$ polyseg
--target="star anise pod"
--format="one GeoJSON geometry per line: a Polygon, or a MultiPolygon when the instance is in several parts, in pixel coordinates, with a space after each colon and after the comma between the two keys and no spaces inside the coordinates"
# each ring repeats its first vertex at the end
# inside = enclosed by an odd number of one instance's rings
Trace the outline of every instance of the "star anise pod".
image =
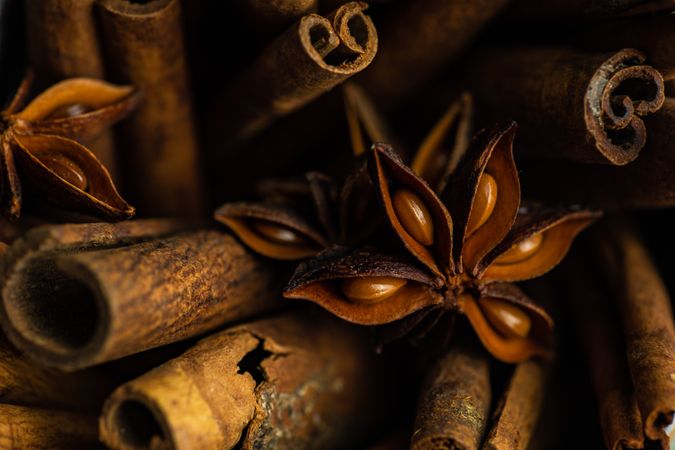
{"type": "MultiPolygon", "coordinates": [[[[306,175],[304,180],[268,180],[262,184],[262,201],[227,203],[216,210],[214,218],[226,225],[248,246],[258,253],[271,258],[286,260],[299,260],[313,256],[334,245],[352,245],[372,234],[379,224],[380,215],[376,213],[375,194],[363,157],[367,144],[383,140],[391,142],[392,138],[384,121],[362,89],[353,83],[347,83],[344,87],[345,110],[353,155],[357,166],[344,182],[337,197],[335,193],[338,189],[328,176],[313,172],[306,175]]],[[[471,98],[464,93],[451,107],[423,141],[418,151],[418,165],[423,165],[429,178],[440,184],[443,173],[434,172],[439,165],[445,168],[454,166],[468,144],[471,98]],[[453,152],[442,151],[446,145],[451,145],[453,152]],[[456,155],[452,161],[445,160],[448,154],[456,155]]]]}
{"type": "MultiPolygon", "coordinates": [[[[579,209],[564,209],[548,211],[520,210],[520,185],[512,151],[516,125],[512,123],[500,128],[480,132],[458,167],[446,182],[433,180],[444,189],[436,193],[425,180],[403,163],[398,155],[388,145],[376,144],[369,153],[369,169],[390,226],[414,262],[361,250],[349,253],[329,251],[300,266],[284,292],[286,297],[313,301],[345,320],[366,325],[380,325],[395,322],[403,334],[417,324],[435,324],[439,317],[455,311],[465,314],[484,346],[497,358],[506,362],[514,362],[549,353],[553,322],[546,312],[531,301],[512,282],[540,276],[556,265],[563,258],[576,235],[598,217],[598,213],[579,209]]],[[[435,158],[427,158],[427,162],[413,161],[418,173],[425,174],[435,158]]],[[[448,170],[433,170],[432,173],[448,173],[448,170]]]]}
{"type": "Polygon", "coordinates": [[[23,193],[27,190],[37,193],[45,200],[63,209],[109,220],[129,219],[134,213],[134,208],[125,202],[118,193],[107,170],[100,162],[80,141],[92,138],[128,114],[137,104],[139,96],[131,87],[113,85],[99,80],[83,78],[68,79],[52,86],[25,105],[30,88],[32,78],[29,74],[21,84],[9,105],[0,115],[0,165],[1,183],[0,200],[3,214],[12,219],[18,218],[21,214],[23,193]]]}

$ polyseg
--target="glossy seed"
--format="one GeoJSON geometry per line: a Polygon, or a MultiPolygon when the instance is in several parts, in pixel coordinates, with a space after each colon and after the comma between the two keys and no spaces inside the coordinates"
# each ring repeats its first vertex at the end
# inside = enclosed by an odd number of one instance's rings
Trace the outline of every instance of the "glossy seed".
{"type": "Polygon", "coordinates": [[[524,338],[528,336],[531,328],[531,320],[528,314],[516,305],[504,300],[492,298],[481,298],[479,302],[484,313],[489,322],[499,333],[508,338],[524,338]]]}
{"type": "Polygon", "coordinates": [[[264,220],[253,221],[252,226],[257,233],[268,240],[279,243],[293,245],[302,244],[306,244],[307,240],[299,233],[284,226],[280,225],[264,220]]]}
{"type": "Polygon", "coordinates": [[[496,259],[494,263],[500,265],[513,264],[521,262],[533,255],[541,246],[543,241],[543,233],[537,233],[522,241],[516,244],[510,249],[496,259]]]}
{"type": "Polygon", "coordinates": [[[40,156],[40,161],[62,179],[81,190],[86,191],[88,187],[88,180],[82,168],[69,158],[63,154],[55,153],[48,155],[40,156]]]}
{"type": "Polygon", "coordinates": [[[342,290],[345,296],[350,300],[355,302],[369,304],[379,302],[391,296],[407,283],[405,279],[384,276],[380,277],[363,277],[349,278],[343,281],[342,286],[342,290]]]}
{"type": "Polygon", "coordinates": [[[434,240],[434,232],[433,223],[430,212],[418,195],[407,189],[402,189],[397,190],[394,194],[392,200],[393,207],[397,217],[408,234],[421,244],[427,246],[433,244],[434,240]]]}
{"type": "Polygon", "coordinates": [[[92,111],[92,109],[86,105],[78,103],[74,104],[64,105],[50,112],[44,119],[55,119],[72,117],[84,114],[88,112],[92,111]]]}
{"type": "Polygon", "coordinates": [[[480,178],[474,199],[471,212],[467,226],[467,236],[470,235],[487,222],[495,207],[497,199],[497,192],[498,190],[496,180],[489,174],[484,172],[480,178]]]}

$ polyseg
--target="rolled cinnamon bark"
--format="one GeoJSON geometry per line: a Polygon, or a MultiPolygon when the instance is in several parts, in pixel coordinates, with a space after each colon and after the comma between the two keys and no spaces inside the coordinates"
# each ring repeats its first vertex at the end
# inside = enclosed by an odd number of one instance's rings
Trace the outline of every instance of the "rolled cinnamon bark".
{"type": "MultiPolygon", "coordinates": [[[[35,71],[38,84],[45,86],[67,78],[77,77],[104,78],[104,68],[93,10],[95,0],[26,0],[25,5],[26,11],[28,50],[30,64],[35,71]]],[[[114,179],[118,182],[117,161],[112,133],[107,130],[87,145],[109,171],[114,179]]]]}
{"type": "Polygon", "coordinates": [[[209,133],[209,142],[216,160],[223,161],[223,155],[231,155],[241,144],[250,139],[277,119],[298,109],[353,75],[367,67],[374,58],[378,44],[377,32],[370,18],[365,14],[366,4],[361,2],[348,2],[326,18],[312,13],[303,17],[267,47],[255,62],[228,85],[211,113],[212,121],[209,133]]]}
{"type": "Polygon", "coordinates": [[[675,206],[675,179],[672,175],[675,170],[675,153],[672,146],[675,139],[675,98],[667,98],[662,109],[645,120],[650,133],[645,146],[639,157],[632,163],[619,167],[614,166],[578,164],[546,161],[530,161],[522,165],[523,169],[522,179],[528,198],[573,202],[591,205],[607,210],[625,210],[639,208],[658,208],[675,206]]]}
{"type": "Polygon", "coordinates": [[[540,2],[533,0],[521,0],[514,2],[513,7],[509,9],[506,15],[506,20],[519,21],[543,21],[566,22],[583,20],[592,21],[615,19],[622,17],[631,17],[656,13],[670,13],[673,9],[672,2],[668,0],[657,0],[651,1],[637,0],[575,0],[540,2]]]}
{"type": "Polygon", "coordinates": [[[0,449],[90,449],[101,447],[97,439],[95,418],[84,415],[56,410],[34,408],[5,404],[0,404],[0,449]]]}
{"type": "Polygon", "coordinates": [[[280,303],[276,296],[278,285],[273,269],[247,251],[230,235],[213,230],[182,233],[159,239],[111,248],[59,251],[31,251],[17,261],[9,272],[3,289],[2,326],[14,345],[45,365],[70,370],[89,366],[197,335],[225,323],[245,318],[277,307],[280,303]]]}
{"type": "Polygon", "coordinates": [[[260,30],[271,31],[289,26],[296,20],[306,14],[318,12],[318,8],[319,0],[239,0],[240,5],[249,24],[260,30]]]}
{"type": "Polygon", "coordinates": [[[485,433],[490,410],[491,392],[488,357],[483,351],[468,346],[456,344],[434,364],[426,375],[420,396],[410,448],[414,450],[422,450],[432,448],[442,448],[462,450],[478,449],[485,433]]]}
{"type": "Polygon", "coordinates": [[[523,450],[527,449],[536,426],[544,396],[547,378],[547,370],[543,362],[531,360],[517,365],[497,409],[493,414],[494,421],[482,449],[491,450],[523,450]]]}
{"type": "Polygon", "coordinates": [[[89,370],[72,373],[65,373],[57,370],[45,368],[36,365],[18,352],[5,341],[4,337],[0,337],[0,403],[6,403],[30,406],[73,409],[83,411],[95,411],[99,410],[105,398],[114,388],[113,380],[100,371],[89,370]]]}
{"type": "Polygon", "coordinates": [[[660,73],[645,63],[644,55],[637,50],[625,49],[615,53],[586,53],[559,47],[524,47],[495,49],[484,52],[469,66],[466,75],[466,83],[471,86],[477,100],[477,111],[490,111],[492,115],[516,120],[520,126],[516,150],[521,155],[538,158],[621,165],[629,163],[637,157],[645,144],[648,134],[642,117],[655,112],[662,106],[665,97],[663,79],[660,73]]]}
{"type": "Polygon", "coordinates": [[[424,2],[402,2],[378,27],[380,38],[380,47],[377,58],[358,80],[363,85],[379,107],[386,110],[394,107],[434,78],[452,59],[456,57],[501,10],[509,0],[428,0],[424,2]]]}
{"type": "Polygon", "coordinates": [[[591,277],[593,264],[587,254],[577,250],[567,257],[563,267],[561,287],[566,301],[572,307],[579,337],[583,347],[595,394],[600,422],[606,447],[611,450],[622,450],[626,448],[643,448],[644,444],[643,426],[625,356],[625,347],[621,333],[615,305],[611,305],[608,293],[602,280],[591,277]]]}
{"type": "Polygon", "coordinates": [[[147,449],[161,448],[181,450],[213,448],[288,448],[299,449],[358,448],[371,434],[376,432],[385,415],[382,393],[385,388],[377,356],[373,354],[366,331],[323,314],[312,315],[293,313],[232,328],[205,338],[181,356],[118,388],[106,402],[100,421],[101,439],[113,449],[147,449]]]}
{"type": "Polygon", "coordinates": [[[618,306],[625,340],[627,360],[646,436],[650,439],[660,441],[664,449],[669,448],[669,438],[664,428],[672,424],[675,415],[675,332],[671,303],[664,285],[648,253],[631,224],[623,219],[617,218],[596,229],[595,240],[598,250],[600,266],[604,270],[609,286],[618,306]]]}
{"type": "Polygon", "coordinates": [[[120,156],[124,172],[127,176],[129,196],[141,215],[197,216],[202,212],[205,202],[198,162],[198,152],[184,44],[179,0],[160,0],[149,2],[138,2],[130,0],[100,0],[98,11],[103,33],[107,67],[110,76],[114,81],[132,84],[144,92],[144,99],[137,110],[119,127],[120,156]]]}

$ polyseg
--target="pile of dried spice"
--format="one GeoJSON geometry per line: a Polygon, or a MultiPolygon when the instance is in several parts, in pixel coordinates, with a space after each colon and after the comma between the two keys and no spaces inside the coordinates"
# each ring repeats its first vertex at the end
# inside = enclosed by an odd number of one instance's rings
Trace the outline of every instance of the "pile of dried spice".
{"type": "Polygon", "coordinates": [[[675,355],[673,233],[675,198],[675,4],[670,0],[594,0],[537,2],[532,0],[232,0],[0,0],[0,274],[0,449],[361,449],[378,450],[675,449],[675,355]]]}

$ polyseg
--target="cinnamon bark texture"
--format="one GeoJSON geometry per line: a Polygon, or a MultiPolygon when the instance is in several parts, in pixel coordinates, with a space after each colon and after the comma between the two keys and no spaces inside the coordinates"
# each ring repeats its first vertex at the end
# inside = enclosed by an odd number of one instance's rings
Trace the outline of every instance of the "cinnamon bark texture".
{"type": "Polygon", "coordinates": [[[41,367],[30,361],[9,345],[4,338],[0,338],[0,403],[8,403],[29,406],[64,408],[89,411],[98,410],[106,396],[111,392],[114,386],[113,382],[102,373],[97,371],[83,371],[70,374],[56,370],[41,367]]]}
{"type": "Polygon", "coordinates": [[[517,365],[504,394],[493,415],[494,423],[482,448],[486,450],[523,450],[527,449],[536,426],[544,397],[547,378],[547,367],[540,361],[530,360],[517,365]]]}
{"type": "Polygon", "coordinates": [[[89,449],[100,448],[97,438],[95,419],[88,416],[56,410],[33,408],[4,404],[0,404],[0,448],[7,449],[89,449]]]}
{"type": "Polygon", "coordinates": [[[361,2],[349,2],[325,17],[313,13],[303,17],[267,47],[254,63],[227,86],[213,110],[209,141],[222,159],[223,153],[231,153],[244,142],[258,133],[277,119],[298,109],[368,66],[375,56],[378,45],[377,33],[370,17],[365,14],[366,4],[361,2]]]}
{"type": "MultiPolygon", "coordinates": [[[[94,16],[94,0],[26,0],[25,5],[26,11],[28,48],[30,65],[35,70],[39,84],[43,87],[64,79],[76,77],[104,78],[104,68],[94,16]]],[[[107,131],[86,144],[110,172],[114,180],[118,181],[117,160],[112,133],[107,131]]]]}
{"type": "Polygon", "coordinates": [[[593,265],[587,253],[575,251],[564,265],[561,286],[565,300],[572,307],[579,337],[583,347],[595,394],[600,422],[606,447],[611,450],[622,450],[626,448],[643,448],[644,444],[643,426],[626,360],[625,349],[615,305],[610,302],[610,297],[602,280],[592,277],[593,265]]]}
{"type": "Polygon", "coordinates": [[[267,32],[275,30],[291,25],[294,21],[307,14],[318,12],[319,0],[238,0],[239,6],[244,13],[247,21],[258,30],[267,32]]]}
{"type": "Polygon", "coordinates": [[[667,98],[662,109],[644,120],[650,133],[645,146],[638,159],[622,167],[578,164],[544,161],[528,162],[524,164],[523,183],[528,189],[527,193],[530,198],[575,202],[597,206],[607,210],[622,210],[640,208],[655,208],[675,206],[675,179],[672,175],[675,170],[675,153],[672,146],[675,139],[675,98],[667,98]]]}
{"type": "Polygon", "coordinates": [[[232,328],[204,339],[181,356],[118,388],[106,402],[100,422],[101,440],[114,449],[170,448],[179,450],[213,448],[288,448],[299,449],[358,448],[371,433],[375,433],[384,417],[382,394],[385,386],[377,357],[372,352],[367,335],[362,328],[353,327],[326,316],[296,313],[232,328]]]}
{"type": "Polygon", "coordinates": [[[491,392],[488,357],[486,353],[468,346],[455,345],[433,365],[425,378],[419,401],[411,443],[412,450],[440,449],[454,449],[461,450],[478,449],[485,433],[490,410],[491,392]]]}
{"type": "Polygon", "coordinates": [[[402,2],[390,16],[385,18],[379,30],[381,43],[377,58],[369,69],[359,79],[380,108],[388,109],[393,107],[437,76],[444,67],[456,57],[501,10],[509,0],[429,0],[424,2],[402,2]]]}
{"type": "Polygon", "coordinates": [[[642,117],[658,111],[665,99],[663,79],[660,73],[646,63],[643,53],[632,49],[624,49],[615,53],[586,53],[559,47],[521,47],[489,50],[482,54],[471,64],[466,77],[466,83],[471,86],[476,97],[479,111],[488,111],[497,116],[515,119],[521,127],[518,149],[522,155],[539,158],[622,165],[634,161],[644,146],[649,134],[642,117]]]}
{"type": "Polygon", "coordinates": [[[648,253],[630,223],[617,219],[597,229],[596,240],[600,257],[601,267],[605,269],[608,282],[618,305],[625,339],[627,360],[646,436],[650,439],[661,441],[663,448],[667,449],[670,442],[664,428],[672,423],[675,415],[675,329],[671,304],[665,287],[648,253]]]}
{"type": "Polygon", "coordinates": [[[196,216],[202,211],[204,201],[198,164],[198,150],[194,124],[182,28],[180,2],[176,0],[161,0],[149,2],[136,2],[129,0],[101,0],[98,11],[103,33],[110,78],[132,84],[144,92],[145,99],[138,109],[120,129],[119,138],[123,168],[129,184],[127,188],[142,215],[196,216]]]}
{"type": "MultiPolygon", "coordinates": [[[[264,265],[261,259],[250,254],[230,235],[214,231],[194,231],[138,243],[105,248],[80,250],[72,247],[60,250],[29,247],[35,234],[27,236],[29,248],[7,272],[6,284],[3,290],[3,328],[15,345],[43,364],[69,370],[85,367],[197,335],[224,323],[242,319],[280,305],[275,295],[276,284],[272,269],[264,265]]],[[[12,245],[10,252],[19,252],[24,241],[12,245]]]]}

